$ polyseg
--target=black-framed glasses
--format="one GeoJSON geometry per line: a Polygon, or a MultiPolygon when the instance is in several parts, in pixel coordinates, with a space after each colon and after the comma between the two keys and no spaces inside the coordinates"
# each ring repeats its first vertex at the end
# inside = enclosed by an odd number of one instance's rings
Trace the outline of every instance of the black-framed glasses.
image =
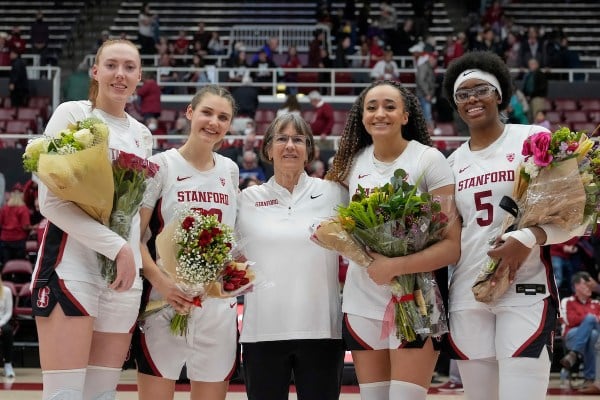
{"type": "Polygon", "coordinates": [[[291,138],[291,140],[293,145],[298,146],[305,146],[307,141],[307,137],[303,135],[293,135],[277,134],[273,136],[273,140],[274,144],[279,145],[286,145],[291,138]]]}
{"type": "Polygon", "coordinates": [[[456,103],[464,103],[468,101],[472,96],[478,99],[482,99],[490,97],[496,90],[496,88],[490,85],[481,85],[473,88],[467,89],[461,89],[457,90],[454,94],[454,99],[456,103]]]}

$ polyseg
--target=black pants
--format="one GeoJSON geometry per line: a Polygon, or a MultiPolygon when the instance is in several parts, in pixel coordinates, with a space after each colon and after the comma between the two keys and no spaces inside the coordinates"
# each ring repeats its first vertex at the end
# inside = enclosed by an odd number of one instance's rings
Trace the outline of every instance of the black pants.
{"type": "Polygon", "coordinates": [[[328,339],[307,339],[305,340],[290,340],[248,343],[242,343],[244,374],[247,394],[249,400],[287,400],[292,373],[296,387],[298,400],[335,400],[339,398],[343,368],[344,348],[342,340],[328,339]]]}
{"type": "Polygon", "coordinates": [[[13,353],[13,329],[10,323],[8,323],[0,327],[1,334],[0,339],[2,351],[2,355],[5,363],[12,363],[13,353]]]}
{"type": "Polygon", "coordinates": [[[26,240],[20,240],[18,241],[6,241],[2,242],[2,247],[1,245],[2,253],[2,261],[5,265],[9,260],[16,259],[26,259],[26,240]]]}

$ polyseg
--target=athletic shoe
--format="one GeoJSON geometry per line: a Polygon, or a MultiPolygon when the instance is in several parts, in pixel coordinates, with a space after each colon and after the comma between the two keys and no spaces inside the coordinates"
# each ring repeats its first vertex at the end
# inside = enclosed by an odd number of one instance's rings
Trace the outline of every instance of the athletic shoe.
{"type": "Polygon", "coordinates": [[[437,390],[442,392],[457,391],[464,391],[462,383],[457,383],[449,381],[446,382],[446,383],[440,386],[436,387],[437,390]]]}
{"type": "Polygon", "coordinates": [[[560,364],[565,368],[569,370],[570,370],[577,361],[578,358],[576,353],[574,351],[570,351],[560,360],[560,364]]]}
{"type": "Polygon", "coordinates": [[[4,376],[9,378],[13,378],[15,377],[15,373],[11,363],[5,363],[4,368],[4,376]]]}

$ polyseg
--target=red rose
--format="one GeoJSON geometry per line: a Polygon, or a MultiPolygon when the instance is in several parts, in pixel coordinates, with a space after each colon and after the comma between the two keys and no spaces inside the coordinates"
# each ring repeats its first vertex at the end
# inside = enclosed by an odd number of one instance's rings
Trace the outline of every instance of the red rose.
{"type": "Polygon", "coordinates": [[[223,288],[227,291],[231,291],[235,289],[235,285],[232,285],[234,284],[228,282],[223,285],[223,288]]]}
{"type": "Polygon", "coordinates": [[[198,241],[198,243],[200,247],[204,247],[208,245],[212,240],[212,236],[209,231],[205,230],[202,230],[202,231],[200,234],[198,241]]]}
{"type": "Polygon", "coordinates": [[[198,296],[197,296],[193,298],[193,302],[194,306],[201,307],[202,307],[202,302],[200,297],[198,296]]]}
{"type": "Polygon", "coordinates": [[[221,234],[222,230],[217,227],[213,227],[212,229],[211,227],[211,232],[213,236],[217,236],[221,234]]]}
{"type": "Polygon", "coordinates": [[[185,218],[181,225],[184,230],[189,231],[194,224],[195,221],[193,217],[189,216],[185,218]]]}

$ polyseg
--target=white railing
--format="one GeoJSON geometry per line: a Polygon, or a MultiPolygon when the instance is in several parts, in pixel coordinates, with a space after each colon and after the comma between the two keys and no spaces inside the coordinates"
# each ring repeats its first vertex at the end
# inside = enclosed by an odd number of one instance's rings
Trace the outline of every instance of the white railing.
{"type": "Polygon", "coordinates": [[[332,49],[332,41],[329,26],[321,24],[315,25],[235,25],[230,29],[228,54],[232,54],[232,47],[234,42],[242,42],[248,52],[255,52],[262,48],[267,40],[272,37],[276,37],[279,41],[278,53],[286,52],[290,45],[295,45],[299,53],[308,52],[311,41],[314,39],[314,33],[317,29],[322,30],[325,36],[325,41],[328,49],[332,49]]]}
{"type": "MultiPolygon", "coordinates": [[[[40,79],[47,79],[52,81],[51,105],[53,110],[60,104],[61,84],[61,69],[62,68],[48,65],[46,66],[28,66],[27,69],[29,79],[36,79],[30,76],[36,76],[40,77],[41,73],[45,72],[45,78],[40,79]]],[[[11,67],[0,67],[0,71],[10,71],[11,67]]]]}

